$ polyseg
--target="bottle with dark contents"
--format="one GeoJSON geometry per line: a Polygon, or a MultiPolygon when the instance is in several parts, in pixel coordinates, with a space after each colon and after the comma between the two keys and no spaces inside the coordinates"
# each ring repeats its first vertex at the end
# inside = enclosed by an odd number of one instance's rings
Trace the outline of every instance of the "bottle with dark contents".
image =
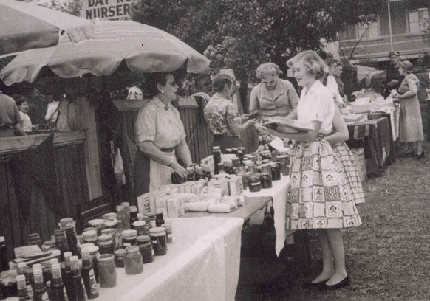
{"type": "Polygon", "coordinates": [[[281,180],[281,176],[280,163],[279,163],[274,162],[269,164],[271,169],[271,173],[272,181],[277,181],[281,180]]]}
{"type": "Polygon", "coordinates": [[[244,151],[242,149],[238,149],[237,153],[236,154],[236,155],[238,158],[240,162],[240,164],[243,164],[244,156],[244,151]]]}
{"type": "Polygon", "coordinates": [[[166,236],[165,229],[164,227],[155,227],[150,229],[150,236],[153,248],[154,248],[154,255],[158,256],[166,254],[167,250],[166,236]]]}
{"type": "Polygon", "coordinates": [[[78,256],[72,256],[70,259],[72,281],[75,297],[74,301],[86,301],[87,299],[86,292],[82,277],[81,276],[81,272],[78,259],[78,256]]]}
{"type": "Polygon", "coordinates": [[[41,263],[43,275],[45,283],[45,286],[47,282],[51,280],[52,277],[51,272],[51,266],[50,261],[44,261],[41,263]]]}
{"type": "Polygon", "coordinates": [[[259,175],[253,174],[249,176],[248,181],[249,189],[251,193],[259,192],[260,191],[262,187],[259,175]]]}
{"type": "Polygon", "coordinates": [[[222,154],[219,146],[215,146],[214,148],[213,146],[213,156],[214,170],[214,174],[219,174],[219,169],[218,164],[222,162],[222,154]]]}
{"type": "Polygon", "coordinates": [[[78,255],[79,251],[78,244],[78,239],[75,231],[75,227],[73,226],[68,226],[64,228],[66,234],[68,247],[70,252],[75,255],[78,255]]]}
{"type": "Polygon", "coordinates": [[[61,265],[58,263],[54,263],[51,267],[52,278],[50,287],[50,291],[51,301],[68,301],[67,295],[66,293],[65,286],[64,286],[61,274],[61,265]]]}
{"type": "Polygon", "coordinates": [[[141,235],[136,238],[137,245],[139,248],[140,252],[142,256],[142,262],[145,263],[149,263],[153,262],[154,256],[154,251],[151,243],[150,236],[146,235],[141,235]]]}
{"type": "Polygon", "coordinates": [[[89,252],[85,251],[82,254],[82,270],[81,272],[86,292],[88,299],[93,299],[98,297],[99,295],[99,288],[97,283],[95,277],[92,260],[89,254],[89,252]]]}
{"type": "Polygon", "coordinates": [[[101,255],[106,254],[114,254],[114,243],[113,239],[111,235],[102,235],[98,237],[98,241],[99,251],[101,255]]]}
{"type": "Polygon", "coordinates": [[[24,262],[19,262],[18,265],[18,271],[17,269],[18,275],[24,275],[26,283],[27,296],[32,300],[33,298],[33,288],[30,280],[29,273],[28,274],[29,269],[26,263],[24,262]]]}
{"type": "Polygon", "coordinates": [[[260,175],[261,187],[264,189],[272,188],[272,182],[271,175],[267,173],[263,173],[260,175]]]}
{"type": "Polygon", "coordinates": [[[64,274],[62,273],[63,282],[65,287],[68,298],[70,301],[75,300],[75,295],[72,281],[71,280],[72,278],[71,273],[70,258],[72,257],[72,253],[70,252],[65,252],[64,257],[64,274]]]}
{"type": "Polygon", "coordinates": [[[157,210],[156,214],[156,218],[155,223],[156,221],[156,226],[159,227],[165,223],[163,215],[163,211],[161,210],[157,210]]]}
{"type": "Polygon", "coordinates": [[[33,295],[33,300],[36,301],[49,301],[48,293],[47,292],[44,284],[43,273],[41,269],[37,268],[38,269],[33,269],[34,280],[33,295]]]}
{"type": "Polygon", "coordinates": [[[84,251],[88,251],[93,263],[93,267],[95,276],[96,282],[99,283],[98,262],[98,260],[100,256],[99,249],[99,247],[97,246],[92,246],[94,247],[89,247],[84,250],[84,251]]]}
{"type": "Polygon", "coordinates": [[[28,295],[27,291],[25,275],[21,274],[18,274],[16,277],[17,287],[18,291],[18,295],[19,301],[24,301],[31,300],[29,296],[28,295]]]}
{"type": "Polygon", "coordinates": [[[136,206],[131,206],[129,207],[130,211],[130,219],[129,224],[130,222],[130,228],[134,230],[133,225],[135,221],[138,221],[138,216],[137,218],[138,210],[136,206]]]}

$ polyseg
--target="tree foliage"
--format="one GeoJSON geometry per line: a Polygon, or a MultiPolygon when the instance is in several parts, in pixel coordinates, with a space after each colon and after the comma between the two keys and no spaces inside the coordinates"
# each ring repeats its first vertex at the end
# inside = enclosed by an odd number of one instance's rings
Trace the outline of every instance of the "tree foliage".
{"type": "Polygon", "coordinates": [[[133,16],[134,20],[151,25],[171,33],[201,52],[206,49],[206,54],[215,54],[214,60],[217,68],[221,66],[234,69],[236,75],[239,79],[246,80],[251,77],[259,63],[266,61],[272,61],[283,67],[286,60],[293,55],[303,49],[320,49],[320,39],[324,38],[331,41],[336,39],[336,33],[348,25],[373,20],[387,0],[273,0],[269,1],[265,0],[137,0],[133,16]]]}

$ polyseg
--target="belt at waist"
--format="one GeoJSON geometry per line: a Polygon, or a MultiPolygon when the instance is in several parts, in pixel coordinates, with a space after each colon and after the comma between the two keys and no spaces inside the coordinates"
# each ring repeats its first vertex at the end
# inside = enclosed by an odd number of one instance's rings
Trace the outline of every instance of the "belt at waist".
{"type": "Polygon", "coordinates": [[[169,153],[173,152],[174,148],[167,148],[163,149],[159,149],[163,152],[169,153]]]}

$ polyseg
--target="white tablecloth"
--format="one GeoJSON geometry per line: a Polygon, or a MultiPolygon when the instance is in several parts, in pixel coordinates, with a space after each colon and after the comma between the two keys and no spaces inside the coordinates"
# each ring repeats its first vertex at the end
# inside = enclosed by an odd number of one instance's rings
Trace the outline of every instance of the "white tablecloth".
{"type": "Polygon", "coordinates": [[[256,196],[271,196],[273,199],[274,216],[276,233],[276,253],[279,257],[280,252],[284,246],[284,242],[286,238],[287,233],[285,229],[285,216],[286,204],[287,192],[290,182],[290,176],[282,176],[281,180],[272,182],[273,187],[269,189],[263,189],[260,191],[252,194],[249,190],[245,190],[244,194],[249,197],[256,196]]]}
{"type": "MultiPolygon", "coordinates": [[[[97,301],[110,301],[114,300],[131,301],[137,300],[146,301],[229,301],[234,301],[239,277],[242,218],[186,218],[173,220],[172,228],[173,234],[173,243],[168,245],[168,253],[163,256],[156,256],[153,263],[145,264],[143,273],[136,275],[125,275],[125,268],[116,268],[117,276],[117,287],[108,289],[102,287],[97,301]]],[[[16,300],[19,298],[10,298],[7,300],[16,300]]]]}

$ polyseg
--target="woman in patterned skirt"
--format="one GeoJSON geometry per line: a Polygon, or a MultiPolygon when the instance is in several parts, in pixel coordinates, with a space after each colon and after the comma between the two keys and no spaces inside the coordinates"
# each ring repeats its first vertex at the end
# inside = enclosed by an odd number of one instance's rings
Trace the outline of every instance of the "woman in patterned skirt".
{"type": "MultiPolygon", "coordinates": [[[[273,135],[298,141],[293,149],[289,191],[287,197],[286,220],[286,229],[317,229],[322,249],[323,271],[308,285],[318,287],[325,290],[336,289],[348,285],[349,281],[345,267],[344,246],[340,229],[361,225],[361,220],[358,214],[346,174],[338,155],[335,154],[329,142],[324,139],[318,139],[318,135],[328,136],[333,130],[333,121],[336,114],[335,105],[331,93],[320,81],[328,70],[322,59],[314,51],[306,51],[299,54],[288,62],[293,71],[299,85],[303,87],[297,110],[298,121],[312,122],[314,130],[303,133],[283,133],[268,129],[264,130],[273,135]]],[[[339,140],[334,142],[345,142],[345,135],[338,135],[339,140]]]]}

